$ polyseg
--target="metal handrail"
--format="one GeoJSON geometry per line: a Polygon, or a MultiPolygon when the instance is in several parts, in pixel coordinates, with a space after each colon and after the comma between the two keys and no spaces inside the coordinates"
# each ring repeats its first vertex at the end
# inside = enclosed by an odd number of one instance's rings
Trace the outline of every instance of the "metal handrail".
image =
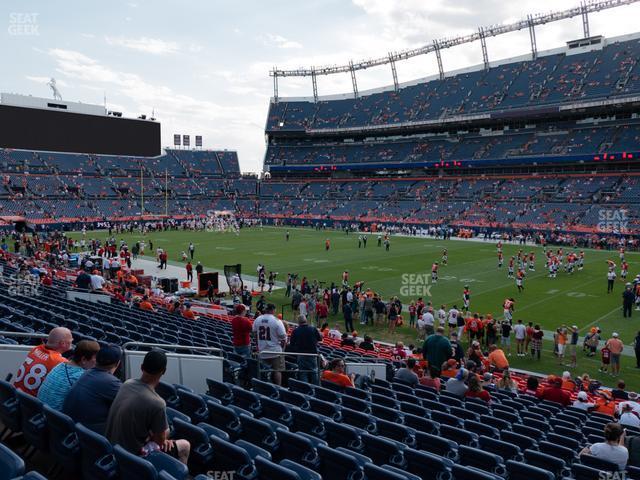
{"type": "MultiPolygon", "coordinates": [[[[124,352],[128,346],[138,346],[155,347],[165,349],[173,348],[176,349],[186,349],[206,351],[222,353],[222,349],[215,347],[190,346],[186,345],[172,344],[162,344],[141,342],[131,341],[121,345],[124,352]]],[[[216,356],[222,356],[220,355],[213,355],[216,356]]]]}
{"type": "Polygon", "coordinates": [[[12,336],[22,338],[48,338],[48,334],[38,333],[13,332],[7,331],[0,331],[0,335],[5,336],[12,336]]]}
{"type": "Polygon", "coordinates": [[[319,373],[321,368],[320,367],[320,362],[323,355],[319,353],[315,354],[311,353],[283,352],[285,351],[280,352],[272,351],[264,350],[266,351],[257,352],[257,358],[258,378],[260,379],[262,375],[262,361],[261,354],[268,354],[276,356],[286,356],[290,355],[299,356],[316,357],[316,368],[311,370],[302,370],[298,369],[294,370],[281,370],[280,373],[291,373],[295,372],[302,373],[319,373]]]}

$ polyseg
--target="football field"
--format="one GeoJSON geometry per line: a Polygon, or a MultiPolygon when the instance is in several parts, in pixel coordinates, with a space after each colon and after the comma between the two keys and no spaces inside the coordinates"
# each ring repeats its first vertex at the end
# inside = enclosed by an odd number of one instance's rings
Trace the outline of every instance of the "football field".
{"type": "MultiPolygon", "coordinates": [[[[139,233],[116,235],[118,240],[123,239],[131,246],[137,241],[153,242],[153,248],[167,249],[171,263],[179,264],[182,251],[187,251],[190,241],[195,245],[195,260],[212,269],[221,269],[225,265],[241,263],[244,282],[255,280],[256,266],[261,262],[268,271],[278,272],[277,280],[284,283],[288,273],[295,273],[312,281],[316,279],[328,287],[333,282],[340,286],[343,271],[348,270],[350,284],[360,281],[386,299],[397,295],[405,305],[420,296],[431,302],[436,310],[442,305],[462,307],[462,291],[467,284],[471,292],[471,312],[492,313],[496,319],[502,319],[502,304],[505,298],[515,298],[514,321],[518,319],[540,325],[545,331],[551,331],[563,325],[580,327],[580,346],[586,331],[592,326],[600,327],[606,340],[614,330],[619,333],[629,353],[633,352],[631,344],[640,326],[640,312],[634,311],[633,319],[623,319],[621,306],[624,283],[620,278],[618,251],[585,250],[585,268],[570,275],[561,269],[556,278],[548,278],[543,249],[537,246],[503,245],[504,266],[498,269],[496,244],[492,242],[415,238],[391,236],[389,251],[377,246],[377,235],[369,234],[366,248],[358,248],[358,234],[297,228],[290,228],[289,242],[285,238],[286,228],[266,227],[244,228],[238,235],[232,233],[180,231],[151,232],[145,236],[139,233]],[[535,252],[535,272],[527,271],[523,292],[519,293],[513,279],[507,278],[508,259],[521,249],[526,253],[535,252]],[[616,261],[618,277],[613,294],[607,294],[607,259],[616,261]],[[441,264],[438,283],[431,283],[431,264],[440,261],[445,247],[448,252],[448,265],[441,264]],[[331,246],[327,252],[324,244],[328,238],[331,246]]],[[[528,370],[560,373],[565,370],[551,354],[552,343],[547,342],[540,362],[518,357],[514,354],[511,358],[512,365],[528,370]]],[[[416,334],[408,326],[408,318],[404,309],[405,324],[392,337],[381,327],[364,327],[355,323],[360,335],[368,331],[378,340],[403,340],[405,344],[416,343],[416,334]]],[[[571,373],[578,374],[587,372],[609,385],[614,378],[598,375],[599,358],[588,358],[578,353],[578,368],[571,373]]],[[[640,370],[636,370],[634,356],[624,356],[621,375],[629,384],[640,388],[640,370]]],[[[288,320],[292,320],[289,301],[284,295],[284,290],[277,290],[269,296],[288,320]]],[[[640,253],[627,253],[630,281],[640,270],[640,253]]],[[[108,231],[87,232],[86,238],[107,239],[108,231]]],[[[343,322],[339,313],[332,322],[343,322]]]]}

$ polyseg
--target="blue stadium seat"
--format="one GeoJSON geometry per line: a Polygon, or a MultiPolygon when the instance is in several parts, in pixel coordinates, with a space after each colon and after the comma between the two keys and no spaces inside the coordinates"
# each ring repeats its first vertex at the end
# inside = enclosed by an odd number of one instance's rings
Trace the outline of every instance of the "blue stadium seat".
{"type": "Polygon", "coordinates": [[[262,416],[280,423],[288,428],[292,426],[293,422],[291,411],[288,405],[278,400],[263,396],[259,399],[262,407],[262,416]]]}
{"type": "Polygon", "coordinates": [[[407,463],[406,471],[419,476],[424,479],[435,478],[443,480],[452,478],[451,471],[453,464],[450,460],[425,452],[408,449],[403,453],[407,463]]]}
{"type": "Polygon", "coordinates": [[[270,452],[248,441],[240,439],[235,442],[235,445],[244,449],[248,454],[253,461],[258,457],[266,459],[271,461],[273,457],[270,452]]]}
{"type": "Polygon", "coordinates": [[[451,472],[455,480],[502,480],[503,477],[482,470],[472,466],[468,466],[456,464],[454,464],[451,469],[451,472]]]}
{"type": "Polygon", "coordinates": [[[206,402],[200,395],[181,389],[177,389],[177,394],[179,399],[180,411],[191,418],[194,423],[205,422],[209,419],[209,414],[206,402]]]}
{"type": "Polygon", "coordinates": [[[346,395],[364,400],[369,400],[369,393],[365,390],[364,390],[357,388],[349,387],[345,387],[343,391],[346,395]]]}
{"type": "Polygon", "coordinates": [[[615,463],[602,458],[596,457],[592,455],[587,454],[583,454],[579,456],[579,458],[581,464],[604,471],[615,472],[619,470],[619,466],[615,463]]]}
{"type": "Polygon", "coordinates": [[[360,480],[364,479],[364,471],[354,456],[348,454],[341,451],[331,449],[327,447],[319,447],[318,451],[320,458],[320,465],[318,471],[323,478],[329,478],[337,480],[360,480]]]}
{"type": "Polygon", "coordinates": [[[319,457],[316,449],[314,445],[307,437],[280,429],[277,433],[280,445],[279,456],[286,458],[313,469],[317,468],[319,464],[319,457]]]}
{"type": "Polygon", "coordinates": [[[415,448],[416,444],[415,433],[413,429],[400,424],[383,420],[377,420],[377,434],[402,443],[411,448],[415,448]]]}
{"type": "Polygon", "coordinates": [[[527,436],[521,434],[508,431],[501,431],[500,439],[506,442],[510,443],[519,447],[523,451],[527,449],[533,449],[537,448],[537,443],[534,439],[527,436]]]}
{"type": "Polygon", "coordinates": [[[293,431],[301,431],[315,436],[319,438],[326,438],[326,431],[321,416],[300,409],[292,408],[293,426],[293,431]]]}
{"type": "Polygon", "coordinates": [[[557,478],[562,478],[571,474],[566,464],[563,460],[541,452],[532,450],[525,450],[523,453],[526,463],[533,466],[551,471],[557,478]]]}
{"type": "Polygon", "coordinates": [[[168,383],[160,381],[156,388],[156,393],[165,400],[166,406],[174,409],[179,410],[180,406],[180,400],[178,396],[177,389],[172,385],[168,383]]]}
{"type": "Polygon", "coordinates": [[[259,417],[261,414],[261,409],[262,409],[259,396],[256,393],[245,390],[237,386],[231,386],[234,395],[233,404],[250,412],[254,415],[259,417]]]}
{"type": "Polygon", "coordinates": [[[44,405],[43,410],[46,419],[48,430],[49,449],[56,463],[62,467],[64,474],[72,478],[77,475],[80,469],[80,447],[76,431],[75,424],[71,418],[63,413],[53,409],[47,405],[44,405]]]}
{"type": "Polygon", "coordinates": [[[419,450],[423,450],[443,457],[452,459],[457,457],[458,444],[454,441],[440,436],[417,431],[415,435],[417,444],[419,450]]]}
{"type": "Polygon", "coordinates": [[[0,380],[0,420],[5,427],[0,438],[1,439],[7,431],[16,433],[21,431],[21,422],[20,411],[16,395],[16,389],[8,381],[0,380]]]}
{"type": "Polygon", "coordinates": [[[239,416],[234,409],[227,406],[219,405],[209,401],[207,404],[209,415],[208,420],[204,423],[209,423],[213,426],[218,428],[226,432],[232,440],[238,439],[242,431],[242,427],[240,421],[239,416]]]}
{"type": "Polygon", "coordinates": [[[206,432],[207,438],[213,435],[227,441],[231,441],[231,438],[228,433],[221,429],[213,426],[207,423],[201,422],[196,425],[206,432]]]}
{"type": "Polygon", "coordinates": [[[504,461],[509,460],[522,461],[523,457],[520,448],[516,445],[497,439],[497,437],[490,437],[481,435],[478,440],[479,447],[483,450],[500,456],[504,461]]]}
{"type": "Polygon", "coordinates": [[[495,438],[499,438],[500,434],[499,430],[494,427],[489,426],[483,423],[476,421],[468,420],[464,420],[464,429],[470,432],[474,433],[478,435],[484,435],[488,437],[495,438]]]}
{"type": "Polygon", "coordinates": [[[584,443],[584,435],[580,429],[571,429],[559,426],[555,426],[553,429],[553,433],[568,438],[572,439],[582,444],[584,443]]]}
{"type": "Polygon", "coordinates": [[[343,407],[341,410],[342,414],[342,422],[366,431],[372,433],[377,431],[376,421],[377,419],[371,415],[343,407]]]}
{"type": "Polygon", "coordinates": [[[213,453],[210,443],[210,437],[204,429],[176,418],[174,422],[173,438],[188,440],[191,446],[189,457],[189,465],[192,470],[199,472],[206,471],[207,467],[210,463],[213,457],[213,453]]]}
{"type": "Polygon", "coordinates": [[[578,463],[574,463],[571,468],[572,477],[576,480],[601,480],[604,478],[608,478],[608,472],[604,471],[585,465],[578,463]]]}
{"type": "Polygon", "coordinates": [[[461,445],[465,445],[475,447],[478,443],[478,435],[463,429],[444,424],[441,424],[439,430],[440,436],[456,442],[457,444],[461,445]]]}
{"type": "Polygon", "coordinates": [[[439,429],[439,424],[432,420],[423,417],[410,414],[407,413],[404,415],[405,425],[417,431],[433,434],[437,434],[439,429]]]}
{"type": "Polygon", "coordinates": [[[545,433],[537,428],[531,427],[526,425],[518,424],[513,424],[512,429],[514,433],[520,434],[537,441],[541,440],[545,438],[545,433]]]}
{"type": "Polygon", "coordinates": [[[241,414],[239,418],[242,426],[241,438],[254,444],[266,450],[272,455],[279,449],[279,443],[276,431],[270,424],[264,421],[241,414]]]}
{"type": "Polygon", "coordinates": [[[324,401],[336,404],[341,404],[341,397],[340,393],[339,393],[334,390],[320,386],[314,386],[314,392],[313,396],[318,399],[324,401]]]}
{"type": "Polygon", "coordinates": [[[506,463],[506,467],[509,480],[555,480],[553,473],[547,470],[530,465],[521,462],[517,462],[509,459],[506,463]]]}
{"type": "Polygon", "coordinates": [[[223,382],[217,381],[210,378],[206,378],[207,387],[208,387],[207,393],[212,396],[219,399],[224,405],[228,405],[228,404],[233,402],[234,395],[233,391],[229,385],[223,382]]]}
{"type": "MultiPolygon", "coordinates": [[[[275,399],[279,399],[280,395],[279,389],[274,385],[270,383],[259,380],[259,379],[254,378],[251,380],[252,390],[255,392],[263,395],[270,398],[275,399]]],[[[230,388],[229,390],[229,394],[232,395],[230,388]]],[[[211,391],[211,386],[209,386],[209,387],[211,391]]]]}
{"type": "Polygon", "coordinates": [[[46,477],[45,477],[36,471],[30,471],[18,479],[14,479],[17,480],[47,480],[46,477]]]}
{"type": "Polygon", "coordinates": [[[332,421],[326,421],[324,424],[327,434],[325,439],[332,448],[345,447],[357,452],[362,452],[364,447],[359,433],[357,429],[349,425],[341,423],[337,423],[332,421]]]}
{"type": "Polygon", "coordinates": [[[216,437],[211,437],[211,443],[213,448],[214,454],[211,466],[220,471],[233,471],[235,475],[242,479],[250,480],[256,477],[257,473],[255,465],[246,450],[234,444],[230,443],[216,437]]]}
{"type": "Polygon", "coordinates": [[[158,477],[158,472],[164,470],[178,480],[185,480],[189,474],[186,466],[172,457],[162,452],[155,452],[147,456],[146,459],[128,452],[118,445],[114,446],[114,453],[117,463],[118,471],[121,478],[133,478],[143,480],[156,480],[158,477]]]}
{"type": "Polygon", "coordinates": [[[310,410],[315,413],[320,414],[331,419],[335,421],[341,421],[342,414],[341,413],[341,407],[332,403],[317,399],[313,398],[309,398],[310,410]]]}
{"type": "Polygon", "coordinates": [[[261,457],[257,457],[254,461],[257,470],[258,478],[261,480],[300,480],[300,476],[296,472],[278,464],[261,457]]]}
{"type": "Polygon", "coordinates": [[[548,455],[561,459],[568,465],[572,465],[577,459],[577,455],[575,450],[549,441],[539,441],[538,444],[539,451],[548,455]]]}
{"type": "Polygon", "coordinates": [[[568,438],[563,435],[559,435],[555,432],[547,433],[547,442],[563,447],[568,448],[576,452],[581,448],[580,442],[572,438],[568,438]]]}
{"type": "Polygon", "coordinates": [[[490,415],[481,415],[479,421],[484,424],[495,428],[501,431],[507,430],[511,430],[511,423],[507,421],[502,419],[496,418],[490,415]]]}
{"type": "Polygon", "coordinates": [[[406,465],[402,452],[404,451],[404,445],[386,438],[365,433],[360,436],[362,440],[365,455],[370,458],[377,465],[387,464],[402,468],[406,465]]]}
{"type": "Polygon", "coordinates": [[[25,466],[23,459],[3,444],[0,443],[0,480],[11,480],[24,474],[25,466]]]}
{"type": "Polygon", "coordinates": [[[177,410],[170,407],[166,407],[166,410],[167,420],[169,424],[170,429],[174,428],[173,427],[173,421],[175,418],[179,418],[184,421],[189,423],[191,422],[191,418],[187,415],[177,410]]]}
{"type": "Polygon", "coordinates": [[[38,398],[17,389],[16,396],[19,404],[22,432],[26,440],[31,446],[40,451],[45,453],[49,451],[48,433],[47,422],[43,412],[43,404],[38,398]]]}
{"type": "Polygon", "coordinates": [[[303,394],[283,389],[279,390],[279,399],[284,402],[288,404],[293,405],[300,408],[304,410],[309,410],[310,406],[307,397],[303,394]]]}
{"type": "Polygon", "coordinates": [[[456,427],[463,427],[463,420],[451,414],[438,411],[431,411],[431,419],[437,422],[441,425],[446,425],[456,427]]]}
{"type": "Polygon", "coordinates": [[[367,480],[419,480],[421,477],[414,476],[403,471],[394,469],[394,468],[387,465],[379,466],[375,465],[372,463],[364,464],[364,472],[367,480]]]}
{"type": "Polygon", "coordinates": [[[355,397],[347,395],[343,395],[341,398],[341,407],[346,408],[353,410],[366,414],[371,414],[371,405],[368,401],[355,397]]]}
{"type": "Polygon", "coordinates": [[[106,438],[96,433],[79,423],[76,423],[76,429],[80,445],[81,453],[81,468],[83,477],[98,480],[110,480],[117,477],[117,466],[113,452],[113,448],[106,438]]]}
{"type": "Polygon", "coordinates": [[[306,395],[314,395],[314,389],[312,385],[308,383],[299,381],[289,377],[288,381],[288,385],[291,391],[297,392],[306,395]]]}
{"type": "Polygon", "coordinates": [[[284,467],[288,469],[296,472],[301,480],[323,480],[320,474],[308,468],[298,464],[288,459],[283,459],[279,464],[284,467]]]}
{"type": "Polygon", "coordinates": [[[503,462],[503,458],[491,452],[486,452],[481,449],[460,445],[458,449],[459,462],[462,465],[478,468],[484,471],[503,477],[506,475],[506,470],[503,462]]]}

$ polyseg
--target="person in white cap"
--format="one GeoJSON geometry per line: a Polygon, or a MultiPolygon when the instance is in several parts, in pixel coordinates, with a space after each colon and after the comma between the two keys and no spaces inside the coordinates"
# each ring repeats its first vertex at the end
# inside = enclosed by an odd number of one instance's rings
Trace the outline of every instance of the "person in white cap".
{"type": "Polygon", "coordinates": [[[619,421],[620,425],[635,427],[640,427],[640,419],[633,409],[632,405],[628,403],[622,406],[619,421]]]}
{"type": "Polygon", "coordinates": [[[572,406],[583,410],[589,411],[597,406],[595,404],[588,401],[588,396],[586,392],[582,391],[578,393],[577,398],[574,402],[572,406]]]}
{"type": "Polygon", "coordinates": [[[624,346],[623,342],[618,338],[619,336],[617,332],[613,332],[612,337],[606,342],[605,347],[610,350],[611,376],[617,376],[620,371],[620,359],[624,346]]]}

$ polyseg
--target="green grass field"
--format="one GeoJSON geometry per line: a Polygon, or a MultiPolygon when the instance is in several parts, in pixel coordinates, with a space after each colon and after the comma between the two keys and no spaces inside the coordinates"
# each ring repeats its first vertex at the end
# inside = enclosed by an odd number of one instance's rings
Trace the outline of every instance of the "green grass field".
{"type": "MultiPolygon", "coordinates": [[[[444,248],[448,249],[448,266],[441,266],[438,284],[428,286],[427,293],[435,308],[441,304],[462,306],[462,292],[465,284],[471,288],[471,311],[502,317],[502,301],[510,296],[516,299],[514,319],[537,323],[545,330],[553,330],[562,325],[578,325],[581,334],[580,345],[586,329],[594,325],[602,328],[604,339],[616,330],[626,345],[630,345],[639,329],[640,312],[634,312],[633,320],[622,318],[621,299],[624,283],[618,278],[614,292],[608,295],[606,291],[606,260],[610,258],[619,264],[617,252],[585,250],[585,269],[569,275],[561,271],[556,279],[548,278],[542,248],[527,246],[523,250],[536,252],[536,272],[528,272],[523,293],[518,293],[514,280],[507,278],[507,259],[518,252],[519,245],[504,245],[505,263],[501,270],[497,268],[496,245],[490,242],[480,242],[392,237],[389,253],[376,245],[376,235],[369,235],[367,248],[358,248],[358,235],[332,231],[290,228],[290,240],[285,242],[285,228],[264,227],[244,229],[239,234],[181,231],[151,233],[144,237],[140,233],[118,235],[131,245],[138,240],[153,241],[153,247],[167,249],[170,259],[175,263],[191,241],[195,246],[195,259],[207,267],[221,269],[223,265],[242,263],[244,276],[255,276],[257,263],[263,263],[267,269],[279,272],[278,281],[284,281],[288,272],[325,282],[340,284],[342,271],[350,271],[350,283],[361,281],[387,299],[396,294],[406,304],[415,299],[416,288],[422,292],[421,273],[430,278],[431,264],[440,260],[444,248]],[[330,251],[325,251],[324,243],[327,238],[332,242],[330,251]]],[[[515,346],[511,362],[514,367],[546,373],[560,373],[565,369],[552,354],[552,342],[546,342],[542,361],[515,357],[515,346]]],[[[369,333],[376,339],[389,341],[402,340],[407,344],[416,343],[416,333],[407,326],[398,328],[392,337],[381,327],[364,327],[356,325],[360,334],[369,333]]],[[[578,368],[573,370],[574,374],[588,373],[610,386],[615,379],[598,373],[599,359],[588,358],[578,353],[578,368]]],[[[635,369],[635,357],[622,356],[622,376],[630,387],[640,389],[640,369],[635,369]]],[[[283,290],[276,290],[269,298],[284,311],[285,319],[291,319],[291,312],[283,290]]],[[[640,254],[628,252],[629,280],[640,271],[640,254]]],[[[87,238],[106,239],[108,231],[87,232],[87,238]]],[[[334,321],[342,323],[340,313],[334,321]]]]}

